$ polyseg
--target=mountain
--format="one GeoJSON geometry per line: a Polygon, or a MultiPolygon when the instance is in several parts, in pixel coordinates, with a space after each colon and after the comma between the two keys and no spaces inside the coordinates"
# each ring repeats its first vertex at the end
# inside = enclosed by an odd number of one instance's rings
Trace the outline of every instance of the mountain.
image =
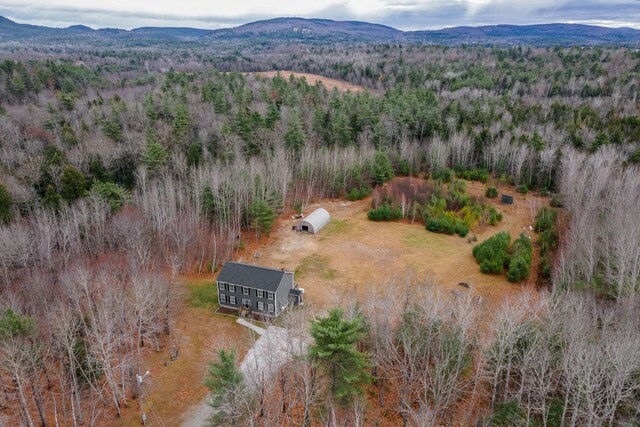
{"type": "Polygon", "coordinates": [[[0,42],[23,40],[28,39],[45,43],[68,42],[128,44],[132,45],[178,43],[195,43],[206,44],[219,41],[233,42],[330,44],[335,43],[422,43],[452,45],[465,44],[508,45],[519,44],[542,45],[580,45],[613,44],[636,46],[640,43],[640,30],[628,28],[611,28],[576,24],[498,25],[474,27],[462,26],[426,31],[402,31],[385,25],[355,21],[336,21],[324,19],[280,18],[258,21],[231,28],[211,30],[175,27],[142,27],[131,30],[111,29],[93,29],[83,25],[74,25],[67,28],[54,28],[18,23],[0,16],[0,42]]]}
{"type": "Polygon", "coordinates": [[[253,22],[233,28],[213,30],[204,37],[211,39],[243,39],[260,38],[309,41],[318,40],[352,41],[357,42],[372,41],[402,41],[404,32],[385,25],[356,21],[336,21],[325,19],[307,19],[295,18],[278,18],[253,22]]]}
{"type": "Polygon", "coordinates": [[[614,28],[577,24],[567,24],[556,23],[550,24],[525,25],[521,26],[515,25],[498,25],[474,27],[463,26],[431,31],[417,31],[405,33],[408,39],[414,41],[425,41],[438,42],[446,44],[455,43],[535,44],[542,45],[558,44],[563,45],[624,44],[631,44],[640,42],[640,30],[629,28],[614,28]]]}

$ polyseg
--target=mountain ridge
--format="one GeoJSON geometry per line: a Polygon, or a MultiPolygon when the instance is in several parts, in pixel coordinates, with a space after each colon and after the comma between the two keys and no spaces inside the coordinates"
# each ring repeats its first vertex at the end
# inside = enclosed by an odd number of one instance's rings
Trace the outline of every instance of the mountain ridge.
{"type": "Polygon", "coordinates": [[[581,24],[557,23],[524,25],[504,24],[480,26],[460,26],[431,30],[403,31],[386,25],[361,21],[339,21],[317,18],[281,17],[251,22],[231,28],[203,29],[184,27],[141,27],[128,30],[113,28],[95,29],[79,24],[64,28],[59,28],[17,23],[0,15],[0,42],[43,38],[73,38],[82,35],[86,40],[111,38],[132,39],[141,39],[151,42],[176,41],[205,43],[217,40],[236,41],[251,40],[320,43],[357,43],[390,42],[458,44],[467,43],[498,44],[562,44],[569,45],[624,44],[630,45],[640,43],[640,30],[626,27],[616,28],[581,24]]]}

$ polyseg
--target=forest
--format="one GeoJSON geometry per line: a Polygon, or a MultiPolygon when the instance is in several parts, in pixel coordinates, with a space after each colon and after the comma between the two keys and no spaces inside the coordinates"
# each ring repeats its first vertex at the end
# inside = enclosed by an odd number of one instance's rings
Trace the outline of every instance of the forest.
{"type": "MultiPolygon", "coordinates": [[[[221,353],[210,382],[223,402],[233,397],[238,404],[219,407],[217,422],[232,425],[368,425],[369,414],[378,410],[388,421],[408,425],[578,426],[633,425],[640,416],[640,208],[640,53],[634,49],[609,47],[570,48],[397,45],[282,46],[270,48],[217,45],[109,48],[24,44],[0,47],[0,425],[92,425],[117,422],[123,408],[136,404],[145,354],[172,349],[177,281],[182,274],[213,273],[239,250],[242,232],[268,235],[277,216],[325,198],[362,198],[394,176],[431,177],[445,183],[450,175],[472,180],[486,176],[550,198],[554,211],[541,211],[534,227],[542,234],[544,281],[505,302],[497,313],[479,313],[471,299],[450,301],[429,281],[395,272],[380,280],[394,296],[375,295],[320,314],[301,310],[282,322],[315,338],[307,356],[290,362],[296,367],[279,371],[280,392],[267,395],[241,388],[233,369],[234,353],[221,353]],[[341,91],[288,75],[288,70],[316,74],[362,86],[362,91],[341,91]],[[322,340],[332,328],[342,333],[342,353],[328,356],[322,340]],[[250,73],[286,69],[272,79],[250,73]],[[391,301],[380,307],[376,297],[391,301]]],[[[443,223],[436,203],[418,199],[416,211],[427,228],[463,226],[443,223]]],[[[514,247],[529,247],[514,235],[514,247]]]]}

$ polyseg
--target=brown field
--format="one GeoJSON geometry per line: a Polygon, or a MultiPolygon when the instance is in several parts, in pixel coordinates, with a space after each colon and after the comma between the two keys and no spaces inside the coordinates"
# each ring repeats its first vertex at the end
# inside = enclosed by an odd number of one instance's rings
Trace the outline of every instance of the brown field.
{"type": "MultiPolygon", "coordinates": [[[[316,235],[295,232],[290,228],[300,220],[292,219],[289,213],[279,218],[270,237],[257,240],[253,232],[243,234],[246,247],[235,260],[296,271],[296,281],[306,290],[305,299],[319,311],[338,303],[343,295],[356,291],[359,297],[372,286],[384,286],[385,278],[409,272],[432,281],[446,291],[464,289],[458,286],[459,282],[469,282],[472,291],[482,296],[483,305],[489,313],[507,296],[516,294],[525,286],[535,286],[537,252],[529,281],[523,284],[509,283],[504,276],[493,276],[481,274],[471,252],[473,245],[465,238],[428,232],[421,223],[393,222],[372,222],[367,219],[367,212],[371,205],[371,197],[360,201],[324,200],[306,207],[307,214],[319,207],[327,208],[332,217],[331,223],[316,235]]],[[[149,425],[178,425],[206,396],[206,388],[202,385],[208,362],[215,359],[216,349],[223,347],[236,347],[241,360],[251,341],[248,331],[234,322],[235,318],[213,314],[215,302],[201,303],[201,297],[214,297],[214,276],[183,277],[181,301],[173,334],[180,350],[180,357],[174,362],[165,363],[169,358],[170,343],[166,342],[162,352],[150,354],[145,360],[145,366],[151,373],[145,382],[148,395],[145,399],[149,425]],[[158,423],[156,417],[164,422],[158,423]]],[[[515,196],[514,206],[502,206],[497,199],[492,201],[505,217],[498,225],[472,231],[480,242],[502,230],[510,231],[513,238],[525,228],[527,233],[533,236],[533,232],[528,230],[536,210],[546,199],[537,196],[516,194],[512,187],[504,186],[498,189],[515,196]]],[[[139,425],[139,402],[133,401],[118,425],[132,426],[139,425]]],[[[475,196],[483,195],[487,185],[468,181],[466,191],[475,196]]]]}
{"type": "Polygon", "coordinates": [[[353,92],[360,92],[365,90],[363,87],[346,82],[314,74],[289,71],[266,71],[264,72],[243,73],[246,74],[251,74],[266,78],[273,78],[279,73],[284,78],[289,78],[289,76],[293,74],[297,78],[305,78],[308,84],[313,85],[319,81],[329,90],[336,88],[342,92],[350,91],[353,92]]]}
{"type": "MultiPolygon", "coordinates": [[[[505,277],[482,274],[472,254],[472,246],[500,231],[510,231],[513,240],[522,230],[533,237],[534,233],[528,229],[539,206],[546,202],[544,198],[531,195],[524,196],[514,192],[512,187],[505,186],[501,189],[515,197],[514,205],[502,206],[497,199],[491,202],[503,213],[503,220],[497,225],[471,231],[479,237],[477,243],[469,243],[467,238],[428,232],[421,223],[394,222],[380,223],[367,220],[367,212],[371,205],[371,198],[359,201],[327,200],[305,207],[306,215],[318,207],[326,208],[332,216],[331,223],[316,235],[292,231],[292,226],[299,221],[287,216],[281,218],[267,243],[254,244],[237,258],[242,261],[296,272],[295,279],[305,291],[306,300],[320,309],[336,304],[343,295],[354,290],[361,296],[371,286],[383,286],[386,279],[393,275],[402,275],[408,271],[431,280],[446,290],[463,289],[456,284],[463,282],[469,283],[472,291],[481,295],[488,308],[492,308],[506,296],[519,291],[524,286],[534,286],[537,270],[533,267],[529,280],[524,284],[512,284],[505,277]],[[256,251],[262,252],[260,258],[253,257],[256,251]]],[[[482,196],[487,184],[468,182],[467,190],[471,195],[482,196]]]]}

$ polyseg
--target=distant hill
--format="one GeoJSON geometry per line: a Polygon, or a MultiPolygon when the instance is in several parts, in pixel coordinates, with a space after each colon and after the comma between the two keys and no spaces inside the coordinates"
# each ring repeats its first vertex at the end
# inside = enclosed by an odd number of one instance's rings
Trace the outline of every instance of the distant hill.
{"type": "Polygon", "coordinates": [[[580,45],[615,44],[635,46],[640,44],[640,30],[628,28],[613,28],[574,24],[506,25],[471,27],[462,26],[428,31],[403,31],[384,25],[355,21],[336,21],[324,19],[280,18],[258,21],[231,28],[213,30],[173,27],[142,27],[131,30],[111,29],[93,29],[83,25],[74,25],[67,28],[55,28],[17,23],[0,16],[0,42],[30,39],[45,42],[65,41],[71,42],[81,37],[83,42],[92,42],[161,43],[173,42],[208,43],[215,41],[316,43],[320,44],[337,43],[424,43],[454,45],[459,44],[509,45],[516,44],[547,45],[580,45]]]}
{"type": "Polygon", "coordinates": [[[280,18],[251,22],[234,28],[213,30],[204,37],[212,39],[245,39],[255,37],[263,38],[297,40],[333,40],[356,41],[391,41],[395,40],[402,41],[404,32],[385,25],[354,21],[336,21],[324,19],[280,18]]]}
{"type": "Polygon", "coordinates": [[[509,44],[541,44],[545,45],[554,44],[582,45],[603,44],[631,44],[640,42],[640,30],[629,28],[614,28],[577,24],[566,24],[555,23],[551,24],[526,25],[522,26],[514,25],[499,25],[475,27],[454,27],[431,31],[418,31],[405,33],[408,39],[415,41],[425,41],[440,42],[445,44],[454,43],[486,43],[509,44]]]}

